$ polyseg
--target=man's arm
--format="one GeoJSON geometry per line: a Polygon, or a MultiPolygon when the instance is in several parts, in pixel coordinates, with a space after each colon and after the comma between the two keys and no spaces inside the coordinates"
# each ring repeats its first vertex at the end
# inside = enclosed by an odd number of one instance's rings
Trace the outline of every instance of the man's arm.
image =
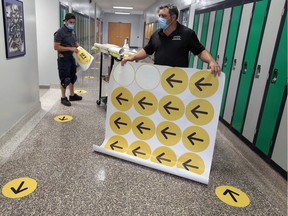
{"type": "Polygon", "coordinates": [[[71,51],[77,53],[78,51],[76,47],[65,47],[60,44],[62,43],[54,42],[54,50],[61,51],[71,51]]]}
{"type": "Polygon", "coordinates": [[[221,68],[218,64],[213,58],[209,52],[206,49],[204,50],[199,54],[198,55],[199,58],[203,61],[207,63],[208,63],[208,64],[210,68],[212,73],[216,76],[216,75],[220,76],[221,72],[221,68]]]}
{"type": "Polygon", "coordinates": [[[123,58],[121,62],[122,66],[128,61],[136,61],[144,59],[148,57],[150,55],[146,54],[146,53],[144,49],[142,47],[142,49],[138,51],[138,52],[133,55],[126,57],[123,58]]]}

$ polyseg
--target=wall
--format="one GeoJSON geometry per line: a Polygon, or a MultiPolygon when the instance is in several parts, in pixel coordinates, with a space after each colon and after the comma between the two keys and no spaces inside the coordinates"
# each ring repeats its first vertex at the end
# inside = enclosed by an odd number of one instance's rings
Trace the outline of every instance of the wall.
{"type": "Polygon", "coordinates": [[[24,9],[24,22],[26,45],[26,55],[19,57],[10,59],[6,59],[5,51],[5,47],[3,17],[3,9],[0,10],[0,63],[1,67],[0,78],[0,99],[1,103],[0,110],[0,137],[1,137],[22,119],[33,111],[40,109],[39,92],[38,84],[39,82],[38,70],[37,51],[36,23],[35,8],[35,0],[22,0],[24,9]]]}
{"type": "Polygon", "coordinates": [[[58,84],[59,80],[57,66],[57,52],[53,49],[54,38],[53,36],[55,31],[59,28],[59,0],[48,0],[50,1],[42,0],[36,0],[37,34],[38,59],[39,68],[38,66],[39,74],[39,85],[43,85],[58,84]]]}

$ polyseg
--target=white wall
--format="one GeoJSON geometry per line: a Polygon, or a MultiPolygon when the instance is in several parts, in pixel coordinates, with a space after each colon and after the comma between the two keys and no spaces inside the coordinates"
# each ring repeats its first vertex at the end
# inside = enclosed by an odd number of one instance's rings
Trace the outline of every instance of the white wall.
{"type": "Polygon", "coordinates": [[[39,84],[38,70],[37,49],[36,24],[35,7],[35,0],[22,0],[24,9],[24,23],[26,47],[26,55],[19,57],[10,59],[6,59],[5,51],[5,47],[3,19],[3,9],[0,10],[0,63],[1,67],[0,78],[0,119],[0,137],[2,136],[33,110],[40,109],[39,92],[38,84],[39,84]]]}
{"type": "Polygon", "coordinates": [[[53,47],[54,39],[53,35],[59,27],[59,0],[36,0],[37,39],[38,55],[39,85],[44,85],[57,84],[59,83],[59,79],[57,65],[57,53],[53,47]]]}

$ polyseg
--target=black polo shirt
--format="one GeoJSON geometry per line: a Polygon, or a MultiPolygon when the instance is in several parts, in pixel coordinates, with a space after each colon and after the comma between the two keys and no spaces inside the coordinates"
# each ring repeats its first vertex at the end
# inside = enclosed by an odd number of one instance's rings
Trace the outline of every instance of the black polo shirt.
{"type": "Polygon", "coordinates": [[[154,59],[154,63],[158,65],[163,65],[175,67],[188,67],[189,63],[189,50],[195,55],[200,54],[205,48],[199,41],[195,32],[191,29],[184,26],[177,22],[177,26],[174,32],[173,32],[168,36],[165,35],[162,29],[157,29],[151,37],[148,43],[144,48],[146,54],[151,55],[155,52],[154,59]]]}
{"type": "MultiPolygon", "coordinates": [[[[57,30],[54,34],[54,42],[62,44],[61,45],[61,46],[68,47],[76,47],[76,44],[77,40],[75,31],[68,29],[64,24],[64,26],[57,30]]],[[[61,51],[60,53],[71,54],[71,56],[73,52],[71,51],[61,51]]]]}

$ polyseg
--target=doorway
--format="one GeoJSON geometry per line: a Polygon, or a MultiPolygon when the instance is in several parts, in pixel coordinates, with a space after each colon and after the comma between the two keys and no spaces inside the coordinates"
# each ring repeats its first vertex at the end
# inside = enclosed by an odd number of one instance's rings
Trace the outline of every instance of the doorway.
{"type": "Polygon", "coordinates": [[[119,46],[122,47],[126,38],[128,38],[128,45],[130,46],[129,42],[130,42],[131,24],[129,23],[117,23],[109,22],[108,25],[108,43],[110,44],[114,44],[119,46]]]}

